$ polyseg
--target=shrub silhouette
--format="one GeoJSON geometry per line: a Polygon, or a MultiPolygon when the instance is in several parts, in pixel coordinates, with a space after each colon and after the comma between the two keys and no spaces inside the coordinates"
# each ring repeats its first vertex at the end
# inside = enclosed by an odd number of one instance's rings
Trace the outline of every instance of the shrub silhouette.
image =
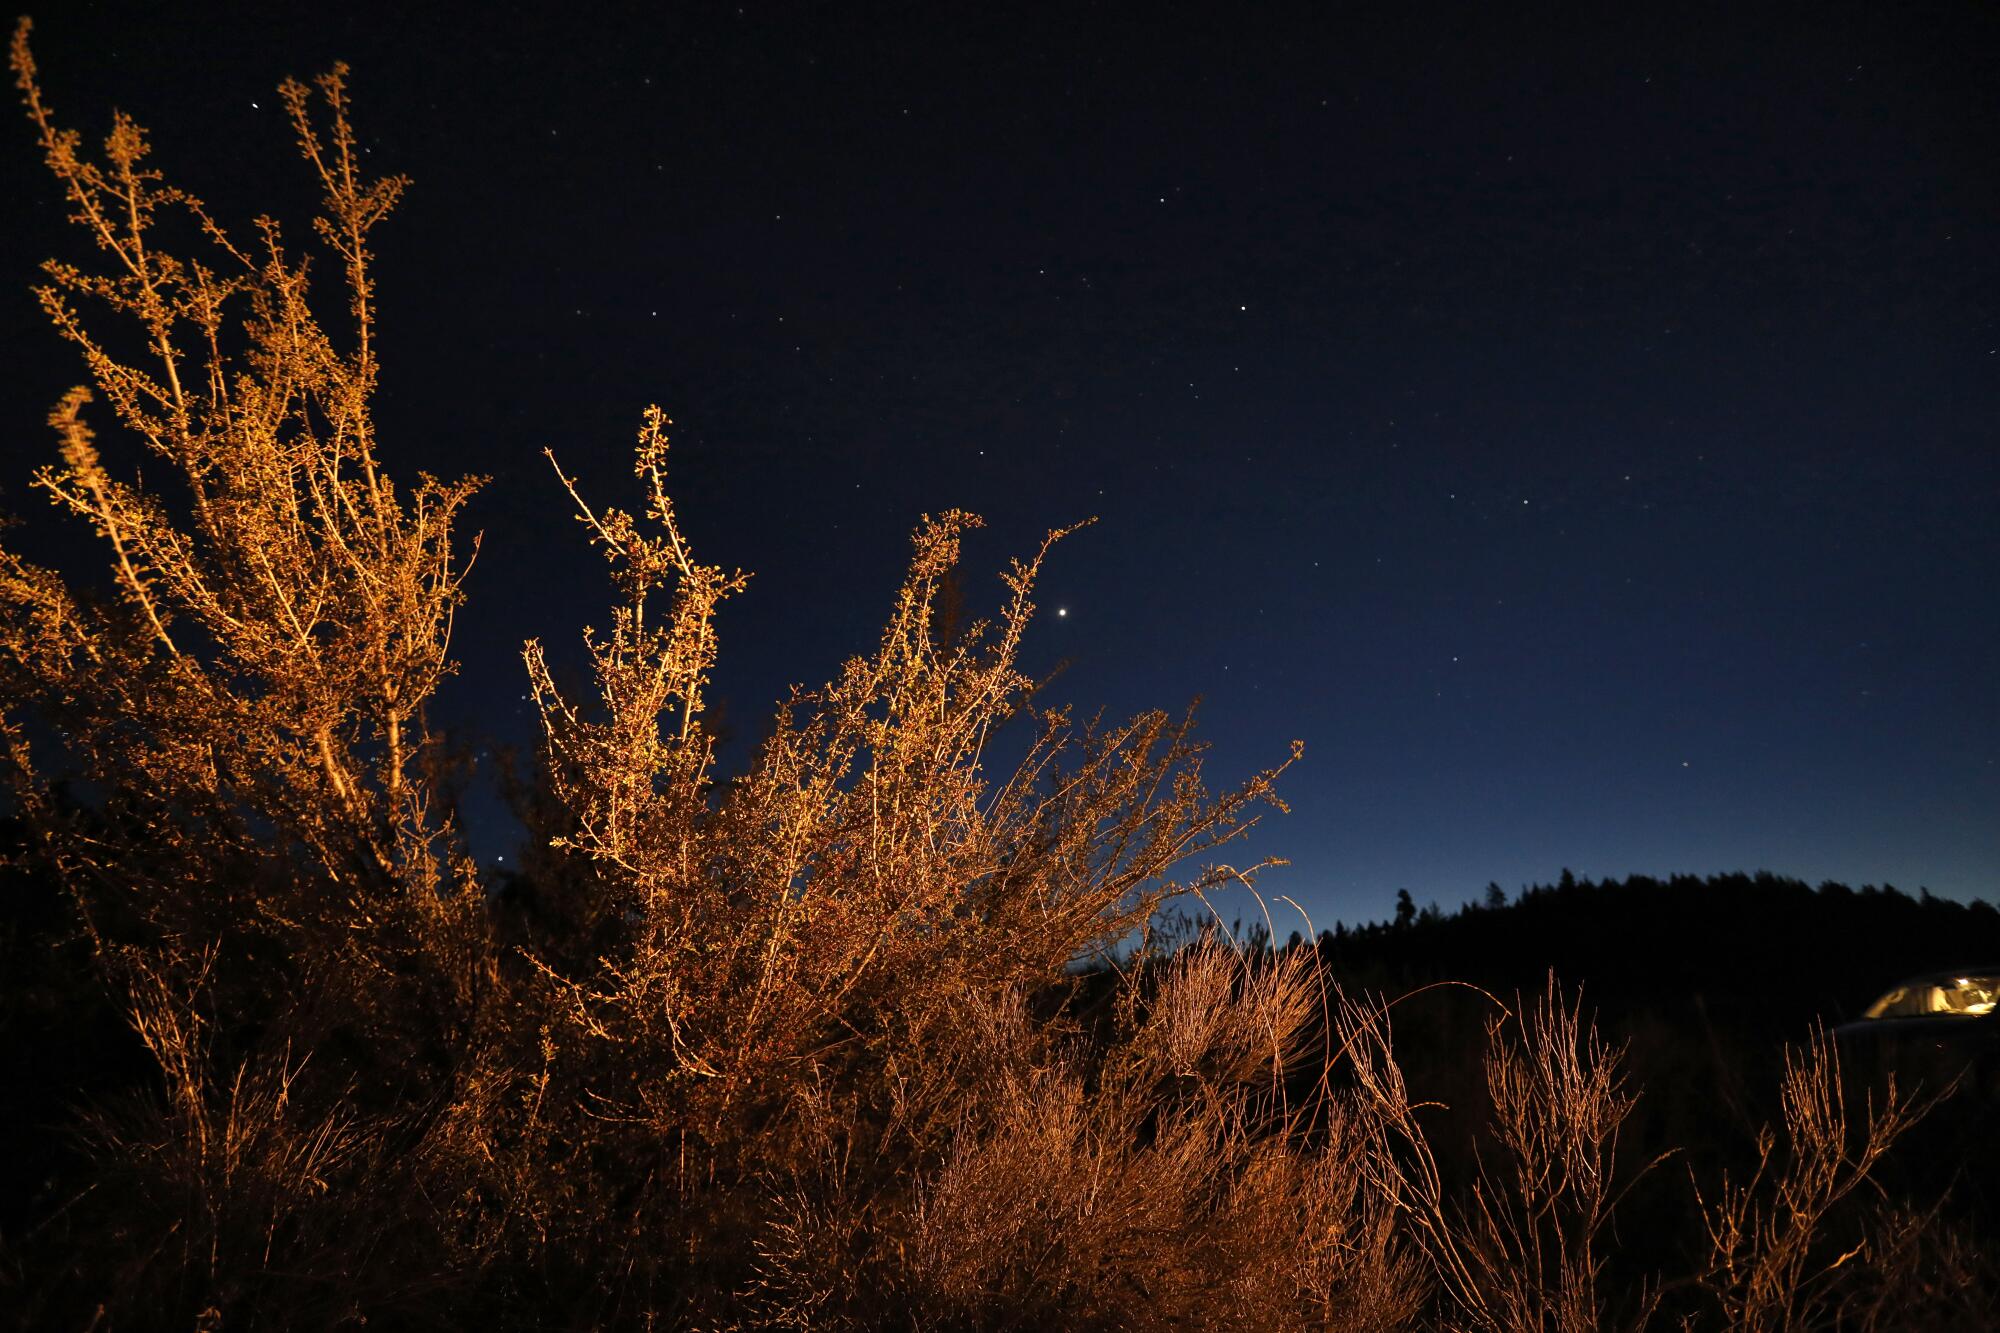
{"type": "MultiPolygon", "coordinates": [[[[38,299],[89,375],[50,415],[60,454],[34,483],[99,538],[109,575],[93,586],[0,549],[0,665],[16,878],[66,894],[88,965],[51,983],[115,1002],[145,1074],[113,1072],[77,1124],[85,1154],[4,1251],[24,1325],[319,1328],[359,1322],[681,1327],[1580,1329],[1653,1316],[1661,1291],[1608,1291],[1603,1248],[1627,1170],[1616,1137],[1633,1101],[1618,1060],[1562,990],[1499,1011],[1485,1037],[1495,1153],[1472,1179],[1450,1180],[1391,1044],[1389,1003],[1335,987],[1315,948],[1228,947],[1210,930],[1172,953],[1147,941],[1161,908],[1255,876],[1213,860],[1269,804],[1283,764],[1219,794],[1205,786],[1190,715],[1084,722],[1044,704],[1019,662],[1040,567],[1063,531],[1007,570],[992,619],[963,624],[956,576],[967,513],[924,519],[879,644],[784,706],[746,772],[719,782],[703,696],[718,657],[715,608],[746,583],[691,552],[667,492],[668,418],[648,408],[634,454],[638,512],[595,504],[555,469],[620,598],[606,631],[589,635],[590,697],[564,692],[535,641],[524,652],[545,739],[525,802],[533,910],[508,917],[465,851],[446,747],[425,721],[478,544],[454,530],[477,479],[402,481],[376,430],[372,236],[405,185],[360,171],[342,71],[280,91],[323,202],[313,233],[340,276],[330,305],[275,220],[237,232],[148,167],[145,132],[121,114],[95,155],[45,101],[22,22],[11,61],[32,125],[96,263],[49,263],[38,299]],[[149,465],[99,452],[93,410],[149,465]],[[1003,728],[1019,733],[1019,762],[992,762],[1003,728]]],[[[1790,1328],[1817,1312],[1858,1320],[1975,1300],[1985,1261],[1931,1213],[1886,1213],[1843,1265],[1818,1263],[1820,1233],[1913,1114],[1898,1101],[1848,1124],[1825,1047],[1811,1048],[1785,1086],[1800,1162],[1687,1203],[1713,1241],[1691,1313],[1790,1328]]]]}

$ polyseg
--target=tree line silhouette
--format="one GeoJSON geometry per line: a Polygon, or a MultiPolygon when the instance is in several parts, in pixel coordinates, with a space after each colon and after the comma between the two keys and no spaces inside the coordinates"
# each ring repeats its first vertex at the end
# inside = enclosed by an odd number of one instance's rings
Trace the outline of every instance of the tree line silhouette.
{"type": "Polygon", "coordinates": [[[2000,962],[2000,912],[1987,900],[1960,901],[1883,885],[1810,884],[1767,872],[1580,880],[1565,870],[1556,883],[1524,886],[1511,899],[1497,883],[1449,915],[1433,905],[1420,909],[1403,889],[1390,920],[1322,932],[1318,947],[1337,972],[1383,988],[1407,987],[1455,977],[1500,990],[1533,989],[1546,971],[1588,982],[1594,1001],[1606,1010],[1679,998],[1769,1035],[1791,1036],[1815,1018],[1833,1024],[1857,1019],[1872,1000],[1909,974],[2000,962]]]}

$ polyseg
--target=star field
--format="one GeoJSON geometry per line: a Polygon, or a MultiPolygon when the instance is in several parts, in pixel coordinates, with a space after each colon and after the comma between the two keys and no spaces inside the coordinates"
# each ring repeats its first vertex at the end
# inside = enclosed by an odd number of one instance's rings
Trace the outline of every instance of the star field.
{"type": "MultiPolygon", "coordinates": [[[[1203,702],[1213,781],[1236,781],[1306,740],[1288,802],[1242,855],[1291,858],[1264,882],[1328,923],[1385,916],[1399,886],[1451,906],[1498,882],[1745,869],[1992,897],[2000,890],[2000,450],[1999,17],[1968,7],[1600,15],[1553,28],[1469,9],[1176,8],[1007,16],[919,6],[858,13],[760,5],[591,18],[497,5],[476,11],[244,13],[216,40],[142,7],[72,4],[36,30],[55,102],[80,113],[118,102],[156,130],[159,158],[225,211],[304,208],[261,187],[290,161],[269,88],[345,58],[371,159],[417,180],[408,204],[380,235],[386,421],[412,469],[492,475],[471,516],[488,543],[456,643],[465,665],[440,707],[492,743],[530,739],[515,650],[527,635],[564,646],[609,600],[539,457],[551,445],[594,494],[619,497],[639,408],[658,400],[676,417],[674,492],[704,557],[757,575],[725,612],[719,690],[739,755],[788,683],[828,674],[874,636],[919,514],[962,506],[990,520],[968,549],[968,609],[998,601],[997,571],[1050,528],[1096,515],[1051,561],[1032,653],[1082,713],[1203,702]]],[[[73,373],[24,296],[34,262],[67,239],[24,132],[8,140],[10,345],[28,348],[0,398],[23,459],[44,447],[36,425],[73,373]]],[[[491,800],[478,815],[482,855],[504,855],[509,832],[491,800]]]]}

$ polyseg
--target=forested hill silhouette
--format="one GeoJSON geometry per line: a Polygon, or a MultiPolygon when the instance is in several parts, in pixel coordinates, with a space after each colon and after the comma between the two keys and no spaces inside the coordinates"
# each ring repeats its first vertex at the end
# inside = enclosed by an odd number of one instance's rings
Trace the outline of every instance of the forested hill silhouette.
{"type": "Polygon", "coordinates": [[[1558,883],[1528,886],[1511,901],[1493,884],[1484,898],[1449,915],[1432,906],[1418,911],[1404,890],[1393,920],[1321,933],[1319,948],[1344,984],[1396,993],[1444,979],[1474,983],[1497,993],[1534,992],[1552,970],[1607,1014],[1694,1005],[1732,1026],[1766,1028],[1790,1036],[1816,1018],[1831,1024],[1852,1019],[1895,981],[1912,973],[2000,961],[2000,913],[1989,901],[1962,902],[1870,885],[1858,889],[1830,881],[1817,887],[1766,872],[1593,881],[1564,872],[1558,883]]]}

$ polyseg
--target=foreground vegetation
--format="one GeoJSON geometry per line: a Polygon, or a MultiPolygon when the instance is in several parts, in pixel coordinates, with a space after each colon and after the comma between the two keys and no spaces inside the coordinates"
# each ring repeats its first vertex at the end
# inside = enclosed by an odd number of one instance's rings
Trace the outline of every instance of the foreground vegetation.
{"type": "Polygon", "coordinates": [[[1275,800],[1276,769],[1219,794],[1205,786],[1188,718],[1156,713],[1106,727],[1043,706],[1019,662],[1045,546],[1007,571],[993,620],[951,629],[939,606],[972,516],[925,519],[878,645],[784,707],[747,772],[719,781],[704,713],[717,605],[745,582],[691,553],[666,490],[667,418],[646,412],[634,456],[639,512],[603,507],[556,471],[620,597],[610,627],[589,639],[590,697],[562,690],[536,642],[524,650],[545,739],[523,806],[532,852],[503,892],[473,866],[452,801],[454,758],[427,724],[474,547],[453,530],[476,481],[402,480],[377,437],[371,237],[404,186],[360,171],[340,72],[281,91],[325,206],[314,233],[342,281],[329,303],[275,221],[238,233],[149,170],[144,133],[122,116],[94,154],[45,102],[22,25],[12,63],[34,127],[95,262],[49,264],[39,299],[88,372],[50,416],[60,453],[34,484],[99,537],[108,576],[95,585],[0,550],[0,725],[12,795],[8,1019],[46,1061],[40,1085],[83,1099],[50,1142],[51,1106],[17,1090],[33,1142],[0,1253],[21,1321],[32,1327],[320,1328],[359,1323],[543,1327],[1292,1328],[1903,1327],[1977,1320],[1992,1268],[1947,1212],[1868,1188],[1931,1094],[1848,1099],[1829,1040],[1815,1036],[1784,1057],[1774,1113],[1733,1172],[1624,1137],[1641,1091],[1570,992],[1479,998],[1477,1127],[1441,1121],[1396,1055],[1401,1009],[1336,984],[1319,948],[1248,945],[1210,929],[1168,951],[1146,934],[1164,907],[1251,879],[1217,854],[1275,800]],[[1613,1225],[1636,1183],[1678,1200],[1643,1236],[1613,1225]],[[1003,728],[1019,761],[993,764],[1003,728]]]}

